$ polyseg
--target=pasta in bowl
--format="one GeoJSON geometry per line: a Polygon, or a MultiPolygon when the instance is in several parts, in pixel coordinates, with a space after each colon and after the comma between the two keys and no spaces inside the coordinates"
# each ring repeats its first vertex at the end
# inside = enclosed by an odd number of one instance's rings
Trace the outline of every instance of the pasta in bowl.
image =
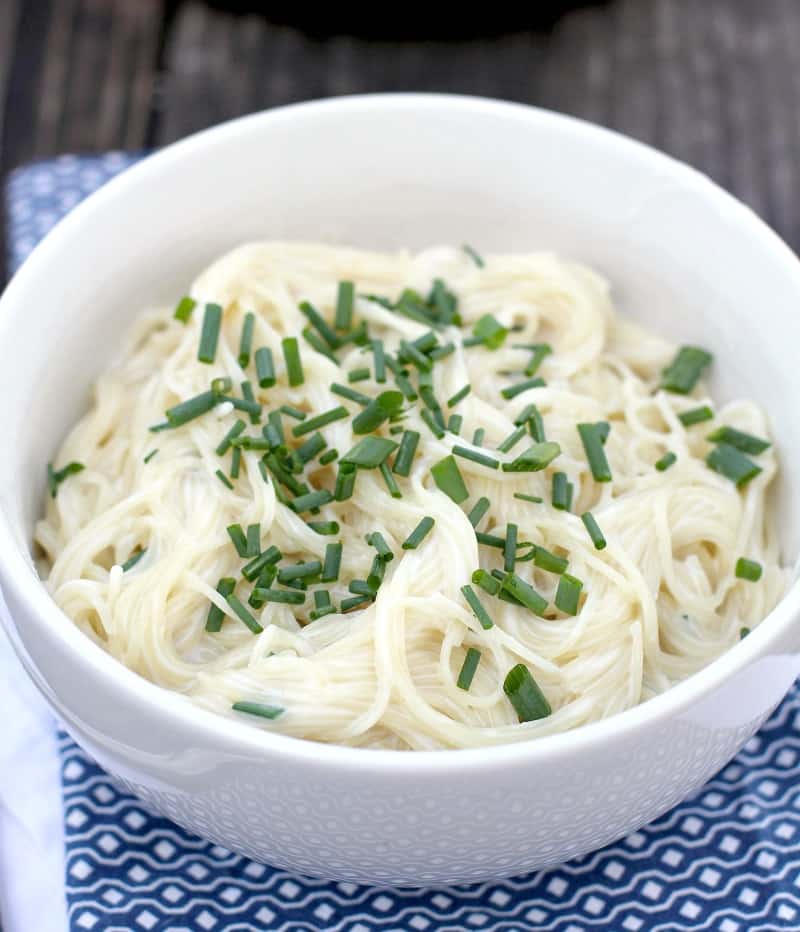
{"type": "Polygon", "coordinates": [[[120,360],[97,382],[92,409],[71,432],[57,460],[69,464],[51,472],[51,498],[36,537],[52,565],[48,584],[60,606],[87,634],[134,671],[208,709],[297,737],[369,747],[414,750],[475,747],[548,735],[607,717],[656,695],[708,664],[769,613],[787,588],[764,498],[776,466],[764,413],[749,400],[717,407],[700,382],[713,357],[698,347],[677,348],[614,311],[607,282],[587,268],[551,254],[481,256],[470,248],[387,254],[323,245],[260,243],[242,246],[214,263],[176,305],[137,319],[120,360]]]}

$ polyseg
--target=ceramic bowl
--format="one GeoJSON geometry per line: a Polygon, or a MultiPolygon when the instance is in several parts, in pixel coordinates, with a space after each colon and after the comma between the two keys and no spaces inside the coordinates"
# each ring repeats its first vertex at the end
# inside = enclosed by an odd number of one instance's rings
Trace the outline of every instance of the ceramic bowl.
{"type": "Polygon", "coordinates": [[[235,244],[257,238],[311,239],[377,248],[470,242],[483,251],[553,249],[594,266],[612,281],[617,307],[670,338],[713,346],[717,359],[711,386],[720,399],[750,395],[769,410],[785,470],[774,491],[785,561],[794,562],[800,538],[800,423],[795,406],[800,394],[800,262],[754,214],[697,172],[629,139],[565,116],[496,101],[432,95],[380,95],[337,99],[273,110],[222,125],[165,149],[120,176],[72,212],[40,245],[9,286],[0,303],[0,423],[0,582],[10,613],[8,632],[25,668],[74,738],[122,784],[183,827],[235,851],[300,873],[372,883],[425,884],[492,879],[557,864],[631,832],[693,793],[738,750],[786,693],[800,665],[800,591],[797,584],[752,635],[697,675],[638,708],[570,733],[492,749],[406,753],[326,746],[271,734],[206,712],[132,674],[82,635],[49,597],[31,561],[31,533],[44,496],[44,467],[88,402],[88,387],[114,351],[134,309],[175,298],[206,263],[235,244]]]}

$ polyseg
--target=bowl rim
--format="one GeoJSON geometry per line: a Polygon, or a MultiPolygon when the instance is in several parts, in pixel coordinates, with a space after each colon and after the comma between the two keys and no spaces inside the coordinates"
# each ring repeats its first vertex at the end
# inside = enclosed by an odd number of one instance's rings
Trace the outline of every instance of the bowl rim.
{"type": "MultiPolygon", "coordinates": [[[[192,733],[217,749],[257,755],[271,754],[315,765],[383,774],[451,775],[453,765],[481,771],[510,764],[551,762],[558,757],[602,747],[673,718],[724,684],[731,676],[766,653],[785,635],[788,626],[800,613],[800,581],[796,578],[775,608],[756,626],[749,636],[692,676],[652,699],[610,717],[567,731],[537,738],[474,748],[404,752],[329,744],[280,734],[198,707],[182,695],[155,684],[130,670],[82,633],[52,599],[30,563],[30,555],[20,547],[4,509],[0,509],[0,562],[5,590],[36,619],[75,664],[107,682],[112,690],[122,690],[131,704],[140,706],[151,715],[167,716],[189,739],[192,733]]],[[[323,117],[332,112],[358,115],[377,109],[469,113],[476,119],[487,116],[539,125],[557,136],[570,135],[618,152],[670,175],[747,232],[782,261],[786,274],[794,276],[800,292],[800,262],[785,242],[753,211],[698,170],[654,148],[622,134],[578,118],[529,105],[476,96],[432,93],[378,93],[343,96],[292,104],[243,116],[211,127],[173,143],[121,172],[74,208],[39,243],[0,296],[0,341],[8,340],[15,306],[23,306],[26,287],[46,271],[49,262],[82,224],[165,169],[209,145],[222,144],[252,132],[268,132],[271,126],[323,117]]],[[[11,641],[34,680],[39,674],[19,641],[14,620],[9,618],[11,641]]]]}

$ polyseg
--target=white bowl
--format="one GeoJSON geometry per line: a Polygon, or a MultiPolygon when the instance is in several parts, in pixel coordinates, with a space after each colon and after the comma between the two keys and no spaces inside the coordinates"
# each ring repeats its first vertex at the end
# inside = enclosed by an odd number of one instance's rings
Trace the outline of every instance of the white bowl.
{"type": "Polygon", "coordinates": [[[44,494],[44,466],[87,403],[89,383],[105,364],[135,309],[156,301],[172,301],[207,262],[233,245],[254,238],[316,239],[380,248],[469,242],[484,251],[554,249],[593,265],[612,280],[618,307],[671,338],[708,344],[717,353],[713,389],[722,398],[751,395],[770,411],[785,469],[776,493],[785,560],[795,561],[800,543],[799,399],[800,265],[788,248],[752,213],[700,174],[638,143],[573,119],[517,105],[461,97],[400,95],[345,98],[284,108],[231,122],[172,146],[122,175],[74,211],[34,252],[0,301],[0,434],[6,442],[0,462],[0,582],[12,616],[8,632],[28,672],[72,734],[120,782],[181,825],[235,851],[302,873],[374,883],[427,884],[490,879],[553,865],[612,841],[659,815],[694,791],[732,756],[785,694],[798,669],[800,591],[796,584],[758,630],[702,672],[646,705],[571,733],[493,749],[405,753],[326,746],[275,735],[206,713],[128,671],[83,636],[50,599],[31,564],[30,533],[44,494]]]}

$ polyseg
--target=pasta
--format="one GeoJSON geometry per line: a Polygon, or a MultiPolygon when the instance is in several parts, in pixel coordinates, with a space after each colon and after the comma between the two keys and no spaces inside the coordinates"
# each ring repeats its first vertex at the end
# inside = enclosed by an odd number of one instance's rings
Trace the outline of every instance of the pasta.
{"type": "Polygon", "coordinates": [[[96,383],[91,408],[67,436],[55,462],[78,465],[51,471],[51,498],[36,531],[50,592],[79,628],[127,667],[204,708],[288,735],[369,748],[436,749],[482,746],[553,734],[618,713],[670,688],[716,658],[769,613],[788,585],[764,499],[777,467],[764,414],[751,400],[716,407],[696,378],[707,360],[697,357],[689,393],[664,390],[662,374],[693,360],[670,344],[615,313],[606,283],[589,269],[551,254],[476,256],[450,246],[390,255],[322,245],[256,242],[233,250],[198,277],[176,320],[172,308],[151,310],[136,319],[119,358],[96,383]],[[370,455],[392,448],[382,467],[346,467],[346,453],[370,437],[370,455]],[[272,547],[277,560],[264,556],[258,578],[243,579],[242,567],[272,547]],[[285,453],[273,446],[262,429],[268,425],[284,433],[285,453]],[[197,397],[199,414],[164,416],[197,397]],[[217,341],[206,304],[222,309],[217,341]],[[328,412],[331,420],[305,432],[301,426],[328,412]],[[408,460],[408,476],[390,468],[400,454],[408,460]],[[284,339],[297,337],[298,371],[284,339]],[[280,594],[260,603],[252,588],[280,594]],[[323,577],[339,554],[337,578],[323,577]],[[227,598],[224,578],[237,587],[227,598]]]}

